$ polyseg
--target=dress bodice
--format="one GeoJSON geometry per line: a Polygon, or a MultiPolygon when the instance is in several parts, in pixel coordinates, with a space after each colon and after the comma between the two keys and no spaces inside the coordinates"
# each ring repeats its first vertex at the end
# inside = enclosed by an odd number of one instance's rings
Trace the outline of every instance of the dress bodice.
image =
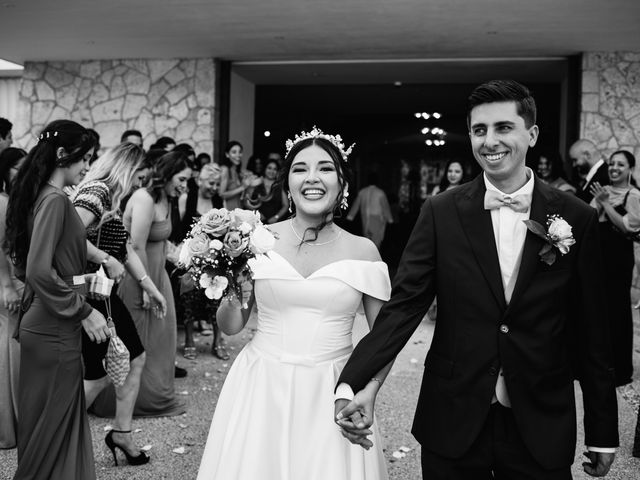
{"type": "Polygon", "coordinates": [[[327,359],[352,347],[351,333],[354,319],[362,303],[363,293],[383,300],[389,299],[390,287],[387,265],[383,262],[344,259],[332,262],[320,268],[307,277],[303,277],[285,258],[272,251],[268,256],[262,256],[251,263],[254,274],[256,299],[258,310],[258,327],[253,342],[258,348],[269,350],[274,354],[291,356],[295,364],[327,359]]]}

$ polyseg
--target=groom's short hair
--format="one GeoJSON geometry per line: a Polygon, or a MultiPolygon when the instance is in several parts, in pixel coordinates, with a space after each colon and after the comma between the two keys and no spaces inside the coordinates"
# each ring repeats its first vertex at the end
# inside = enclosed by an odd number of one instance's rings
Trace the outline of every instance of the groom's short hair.
{"type": "Polygon", "coordinates": [[[470,115],[473,108],[483,104],[499,102],[508,102],[512,101],[516,103],[517,114],[524,119],[526,128],[529,128],[536,123],[536,105],[533,97],[527,87],[513,80],[491,80],[476,87],[468,98],[467,123],[470,126],[470,115]]]}

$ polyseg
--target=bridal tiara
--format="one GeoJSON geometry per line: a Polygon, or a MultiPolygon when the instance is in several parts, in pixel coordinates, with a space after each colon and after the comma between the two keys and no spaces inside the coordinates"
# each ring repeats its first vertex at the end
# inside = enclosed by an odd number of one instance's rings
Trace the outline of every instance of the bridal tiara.
{"type": "Polygon", "coordinates": [[[321,138],[326,140],[333,144],[339,151],[344,161],[347,161],[348,157],[351,153],[355,143],[346,148],[340,135],[330,135],[323,132],[318,127],[314,126],[312,130],[308,132],[303,131],[299,134],[296,134],[293,140],[289,139],[285,142],[286,152],[286,156],[297,143],[310,138],[321,138]]]}

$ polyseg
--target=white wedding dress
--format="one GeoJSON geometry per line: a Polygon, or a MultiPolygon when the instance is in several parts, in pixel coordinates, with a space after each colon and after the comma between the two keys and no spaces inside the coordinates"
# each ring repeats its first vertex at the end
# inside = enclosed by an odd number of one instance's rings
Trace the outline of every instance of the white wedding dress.
{"type": "Polygon", "coordinates": [[[373,427],[373,447],[368,451],[345,440],[334,421],[334,389],[340,373],[352,350],[352,326],[364,294],[385,300],[390,296],[390,285],[387,267],[385,263],[357,260],[339,260],[322,267],[306,278],[300,275],[288,261],[274,251],[253,262],[258,319],[256,335],[239,354],[228,374],[216,407],[198,475],[198,480],[381,480],[388,478],[379,432],[373,427]]]}

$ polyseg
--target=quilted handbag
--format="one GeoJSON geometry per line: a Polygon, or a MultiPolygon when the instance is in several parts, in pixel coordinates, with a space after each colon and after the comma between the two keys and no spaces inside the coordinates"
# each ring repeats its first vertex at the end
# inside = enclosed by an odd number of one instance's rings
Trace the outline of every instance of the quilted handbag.
{"type": "Polygon", "coordinates": [[[120,338],[116,335],[111,314],[111,305],[109,297],[105,302],[108,316],[107,322],[112,334],[110,338],[106,356],[103,361],[105,370],[115,387],[119,387],[123,385],[130,370],[130,354],[127,348],[120,338]]]}

